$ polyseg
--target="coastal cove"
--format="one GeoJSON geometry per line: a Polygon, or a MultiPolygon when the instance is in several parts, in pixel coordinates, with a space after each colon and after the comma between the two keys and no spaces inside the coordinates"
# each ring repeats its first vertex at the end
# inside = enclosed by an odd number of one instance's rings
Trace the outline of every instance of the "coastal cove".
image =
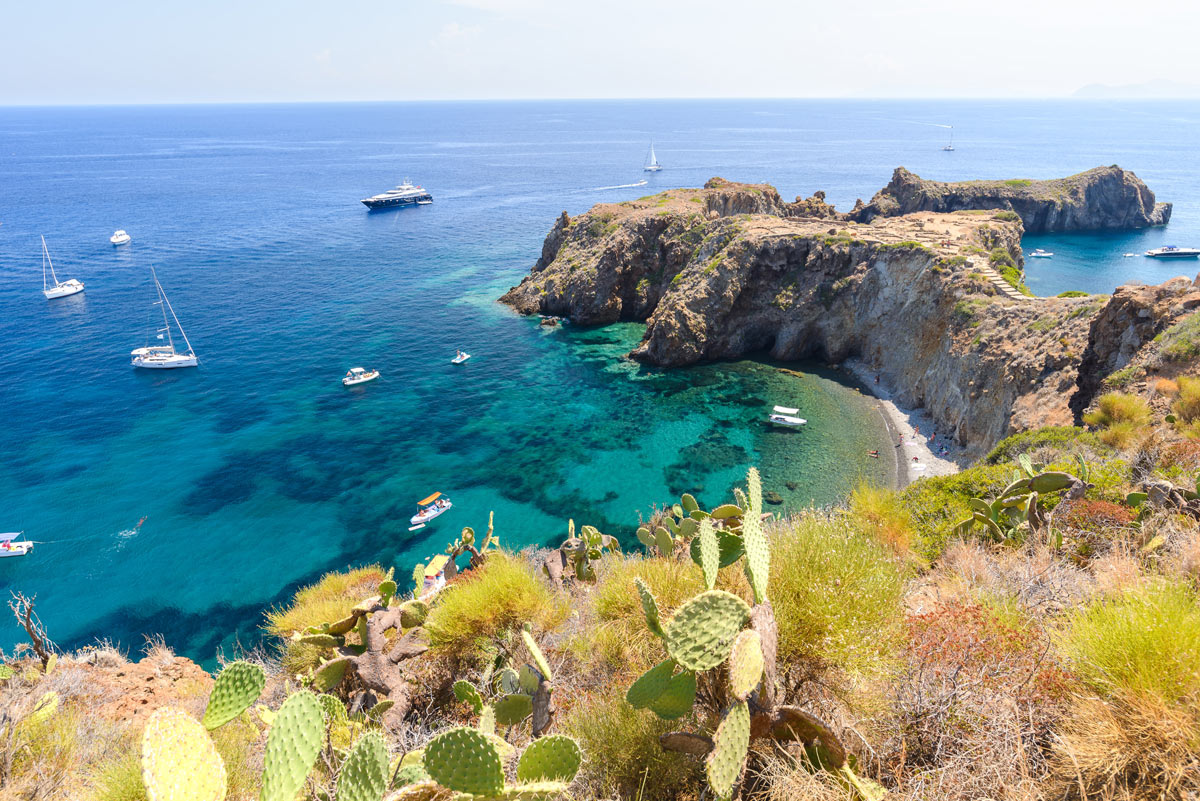
{"type": "Polygon", "coordinates": [[[643,335],[642,323],[543,328],[494,302],[530,269],[557,215],[724,178],[772,182],[786,198],[824,189],[840,209],[872,196],[899,163],[928,178],[1050,177],[1114,161],[1137,172],[1175,211],[1166,230],[1026,237],[1073,267],[1066,279],[1049,263],[1027,263],[1030,286],[1040,295],[1065,287],[1104,293],[1133,278],[1155,283],[1195,267],[1113,256],[1166,243],[1200,244],[1200,199],[1194,165],[1181,160],[1200,104],[1171,112],[1149,103],[1135,114],[1111,104],[1075,104],[1069,121],[1050,104],[730,102],[458,104],[7,110],[0,127],[6,193],[0,204],[0,410],[1,530],[22,530],[40,544],[32,557],[4,564],[3,588],[35,593],[46,627],[65,646],[111,636],[132,649],[157,632],[180,653],[207,661],[219,650],[257,643],[262,611],[327,570],[374,562],[406,569],[444,546],[462,526],[485,527],[490,510],[506,548],[560,542],[569,517],[632,542],[638,517],[690,490],[711,507],[756,464],[784,510],[836,503],[857,481],[894,482],[894,461],[865,455],[893,444],[868,387],[816,364],[742,359],[664,370],[625,359],[643,335]],[[151,331],[149,265],[154,264],[200,356],[201,368],[187,375],[136,375],[126,356],[151,331]],[[87,282],[86,294],[47,305],[37,292],[38,235],[44,233],[59,270],[87,282]],[[406,176],[432,191],[433,206],[370,214],[357,202],[406,176]],[[416,500],[437,489],[452,497],[455,510],[421,532],[406,531],[416,500]],[[772,404],[799,407],[810,424],[800,431],[770,428],[762,420],[772,404]],[[346,391],[337,379],[356,364],[381,370],[379,382],[346,391]],[[954,119],[958,152],[939,151],[940,130],[905,121],[954,119]],[[651,137],[666,170],[644,176],[639,163],[651,137]],[[115,251],[106,238],[118,226],[130,231],[134,243],[115,251]],[[459,346],[473,355],[462,368],[448,363],[459,346]]]}

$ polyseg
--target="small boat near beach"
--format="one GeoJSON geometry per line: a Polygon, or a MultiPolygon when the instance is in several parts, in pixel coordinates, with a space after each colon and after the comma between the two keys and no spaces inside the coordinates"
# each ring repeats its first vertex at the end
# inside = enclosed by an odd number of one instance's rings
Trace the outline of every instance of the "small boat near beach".
{"type": "Polygon", "coordinates": [[[452,502],[439,492],[435,492],[417,503],[421,510],[410,518],[411,529],[424,526],[424,525],[452,508],[452,502]]]}
{"type": "Polygon", "coordinates": [[[43,294],[48,299],[53,299],[70,296],[84,291],[84,283],[72,278],[61,282],[57,279],[52,262],[49,256],[44,236],[40,237],[43,245],[43,294]],[[47,277],[47,268],[49,272],[49,281],[47,277]],[[50,280],[54,281],[52,286],[50,280]]]}
{"type": "Polygon", "coordinates": [[[768,422],[774,424],[792,427],[805,426],[808,421],[797,416],[800,409],[780,406],[774,406],[773,412],[768,415],[768,422]]]}
{"type": "Polygon", "coordinates": [[[379,370],[368,370],[362,367],[352,367],[342,379],[343,386],[353,386],[361,384],[377,379],[380,375],[379,370]]]}
{"type": "Polygon", "coordinates": [[[117,229],[110,238],[110,243],[116,246],[127,244],[132,240],[130,236],[124,229],[117,229]]]}
{"type": "Polygon", "coordinates": [[[22,532],[15,532],[13,533],[0,533],[0,558],[9,557],[22,556],[27,555],[33,548],[34,542],[16,539],[21,536],[22,532]]]}
{"type": "Polygon", "coordinates": [[[198,366],[198,359],[157,277],[156,272],[152,265],[151,270],[159,301],[154,304],[161,307],[164,326],[156,331],[156,339],[161,341],[165,340],[167,344],[138,348],[131,351],[131,363],[134,367],[146,369],[170,369],[198,366]],[[169,312],[187,347],[187,351],[182,353],[177,351],[174,344],[172,328],[167,316],[169,312]]]}
{"type": "Polygon", "coordinates": [[[1031,258],[1052,258],[1055,253],[1039,248],[1028,254],[1031,258]]]}
{"type": "Polygon", "coordinates": [[[451,363],[457,365],[464,363],[471,358],[470,354],[457,350],[456,355],[452,360],[451,363]]]}

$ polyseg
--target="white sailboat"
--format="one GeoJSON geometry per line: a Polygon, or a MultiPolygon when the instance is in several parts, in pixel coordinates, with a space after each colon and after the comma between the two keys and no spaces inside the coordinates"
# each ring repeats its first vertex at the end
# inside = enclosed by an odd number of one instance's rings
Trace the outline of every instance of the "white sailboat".
{"type": "Polygon", "coordinates": [[[149,346],[131,350],[131,364],[135,367],[150,369],[167,369],[198,366],[198,360],[158,279],[153,267],[150,267],[159,298],[155,305],[161,306],[163,317],[163,328],[156,330],[156,340],[166,340],[167,345],[149,346]],[[167,316],[168,310],[188,349],[185,353],[177,352],[175,348],[170,323],[167,316]]]}
{"type": "Polygon", "coordinates": [[[73,295],[84,291],[84,284],[76,279],[71,279],[61,282],[57,279],[52,262],[48,254],[48,250],[43,236],[42,235],[43,255],[43,293],[48,300],[73,295]],[[49,271],[49,277],[53,282],[52,286],[47,278],[47,267],[49,271]]]}
{"type": "Polygon", "coordinates": [[[947,126],[950,130],[950,140],[948,144],[941,149],[944,151],[954,151],[955,149],[953,143],[953,126],[947,126]]]}
{"type": "Polygon", "coordinates": [[[647,159],[643,169],[648,172],[655,172],[660,171],[663,169],[657,160],[653,144],[651,143],[647,159]]]}

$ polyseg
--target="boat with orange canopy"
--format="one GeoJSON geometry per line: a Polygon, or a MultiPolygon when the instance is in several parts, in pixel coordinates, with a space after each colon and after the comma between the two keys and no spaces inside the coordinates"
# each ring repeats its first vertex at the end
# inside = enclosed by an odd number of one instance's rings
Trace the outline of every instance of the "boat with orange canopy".
{"type": "Polygon", "coordinates": [[[420,526],[437,517],[450,509],[453,505],[448,498],[442,496],[441,492],[436,492],[417,502],[421,510],[409,520],[413,527],[420,526]]]}

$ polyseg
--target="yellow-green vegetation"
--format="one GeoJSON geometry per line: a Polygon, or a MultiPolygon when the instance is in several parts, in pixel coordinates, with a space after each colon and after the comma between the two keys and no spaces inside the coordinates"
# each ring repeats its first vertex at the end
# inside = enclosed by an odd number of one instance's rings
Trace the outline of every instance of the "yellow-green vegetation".
{"type": "Polygon", "coordinates": [[[1155,341],[1158,345],[1158,356],[1162,361],[1171,362],[1186,361],[1200,356],[1200,314],[1192,313],[1170,327],[1155,337],[1155,341]]]}
{"type": "Polygon", "coordinates": [[[1184,423],[1195,423],[1200,421],[1200,378],[1188,376],[1180,376],[1177,380],[1174,393],[1176,398],[1171,407],[1173,413],[1184,423]]]}
{"type": "Polygon", "coordinates": [[[470,571],[440,595],[437,605],[433,607],[426,624],[433,647],[446,653],[467,657],[477,655],[485,645],[529,622],[538,630],[554,629],[566,619],[569,609],[565,599],[555,595],[545,581],[537,575],[527,563],[507,553],[500,552],[489,558],[482,568],[470,571]]]}
{"type": "Polygon", "coordinates": [[[912,517],[895,492],[869,483],[859,483],[851,493],[848,504],[849,515],[860,530],[878,539],[899,555],[907,554],[912,546],[915,533],[912,517]]]}
{"type": "Polygon", "coordinates": [[[1139,430],[1150,421],[1151,411],[1147,402],[1139,396],[1117,392],[1109,392],[1097,398],[1097,409],[1084,415],[1084,423],[1101,428],[1100,437],[1103,442],[1117,448],[1127,448],[1132,444],[1139,430]]]}

